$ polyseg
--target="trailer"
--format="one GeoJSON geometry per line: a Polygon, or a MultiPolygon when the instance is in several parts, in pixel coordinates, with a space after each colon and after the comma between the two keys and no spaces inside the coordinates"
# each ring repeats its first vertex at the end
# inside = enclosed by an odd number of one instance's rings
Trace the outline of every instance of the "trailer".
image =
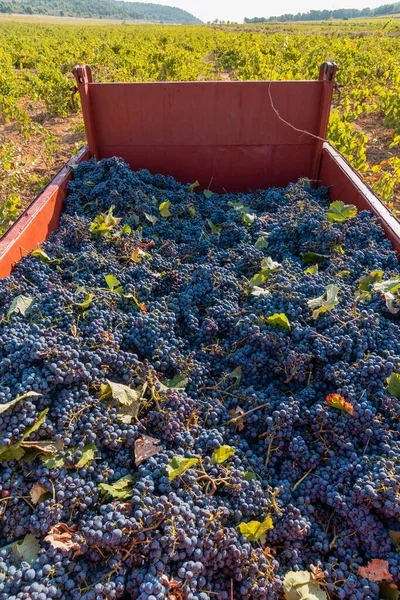
{"type": "Polygon", "coordinates": [[[0,600],[23,598],[79,600],[276,600],[299,598],[343,600],[397,598],[400,593],[399,531],[392,530],[400,514],[398,455],[400,451],[400,223],[326,139],[337,65],[325,62],[316,81],[281,82],[93,83],[90,67],[74,68],[81,99],[88,144],[67,164],[0,241],[0,547],[0,600]]]}
{"type": "Polygon", "coordinates": [[[318,80],[312,81],[174,82],[140,83],[94,83],[90,66],[76,66],[74,72],[81,101],[88,145],[68,162],[0,240],[0,277],[8,276],[16,262],[41,244],[58,225],[74,165],[93,157],[99,159],[115,156],[123,158],[132,169],[145,168],[151,172],[171,175],[181,182],[199,181],[202,188],[211,187],[216,192],[285,186],[302,178],[308,178],[317,186],[328,186],[331,200],[341,200],[372,212],[379,218],[387,236],[400,253],[400,223],[347,161],[326,139],[332,97],[337,85],[335,79],[338,68],[336,64],[327,62],[321,65],[318,80]]]}

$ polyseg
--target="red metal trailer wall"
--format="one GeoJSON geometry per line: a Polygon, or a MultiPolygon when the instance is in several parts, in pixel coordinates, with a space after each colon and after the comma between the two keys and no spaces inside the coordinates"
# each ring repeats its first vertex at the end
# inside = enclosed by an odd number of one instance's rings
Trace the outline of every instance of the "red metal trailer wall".
{"type": "Polygon", "coordinates": [[[387,237],[392,241],[394,247],[400,256],[400,223],[391,212],[362,180],[344,157],[329,144],[325,143],[323,147],[319,180],[320,185],[328,186],[331,200],[342,200],[344,203],[356,205],[359,210],[368,210],[374,213],[378,217],[387,237]]]}
{"type": "Polygon", "coordinates": [[[50,233],[55,230],[58,226],[66,195],[67,182],[72,178],[71,166],[89,158],[89,153],[86,146],[66,164],[46,188],[35,200],[21,216],[12,227],[0,240],[0,278],[8,276],[12,269],[13,265],[47,239],[50,233]]]}
{"type": "Polygon", "coordinates": [[[133,169],[142,168],[172,176],[185,183],[198,180],[203,188],[210,186],[217,192],[283,186],[304,176],[314,179],[318,177],[323,138],[325,138],[337,66],[333,63],[325,63],[320,70],[319,79],[315,81],[182,82],[160,83],[93,83],[91,71],[88,67],[78,67],[74,70],[80,93],[90,153],[97,158],[122,156],[133,169]]]}

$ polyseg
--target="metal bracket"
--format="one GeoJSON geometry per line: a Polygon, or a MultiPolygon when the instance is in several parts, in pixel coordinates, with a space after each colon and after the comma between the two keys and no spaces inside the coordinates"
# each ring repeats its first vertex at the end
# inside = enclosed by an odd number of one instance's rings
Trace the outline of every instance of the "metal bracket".
{"type": "Polygon", "coordinates": [[[75,77],[78,86],[80,85],[84,85],[89,83],[93,83],[93,79],[92,72],[91,68],[87,65],[80,66],[78,65],[74,67],[72,72],[75,77]]]}
{"type": "Polygon", "coordinates": [[[319,80],[328,81],[334,81],[336,73],[339,69],[338,65],[334,62],[326,62],[321,65],[319,75],[319,80]]]}
{"type": "Polygon", "coordinates": [[[75,100],[75,96],[78,92],[78,87],[74,85],[71,89],[70,87],[71,93],[71,102],[72,110],[76,110],[75,100]]]}
{"type": "Polygon", "coordinates": [[[335,104],[335,106],[338,106],[340,104],[342,96],[341,87],[343,86],[337,82],[335,82],[334,87],[334,92],[336,92],[337,96],[335,104]]]}

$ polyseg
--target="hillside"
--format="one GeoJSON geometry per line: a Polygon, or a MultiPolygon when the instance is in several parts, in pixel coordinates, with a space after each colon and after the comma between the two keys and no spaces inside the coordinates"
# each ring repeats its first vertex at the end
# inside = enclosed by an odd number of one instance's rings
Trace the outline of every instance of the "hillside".
{"type": "Polygon", "coordinates": [[[245,23],[256,23],[280,21],[314,21],[334,19],[347,19],[365,17],[389,16],[400,12],[400,2],[382,5],[374,9],[366,8],[361,10],[355,9],[319,10],[312,10],[306,13],[288,14],[284,14],[267,18],[262,17],[246,18],[244,19],[245,23]]]}
{"type": "Polygon", "coordinates": [[[134,2],[126,2],[115,0],[0,0],[0,13],[15,14],[34,14],[73,17],[100,18],[127,20],[138,20],[182,24],[202,23],[199,19],[190,13],[179,8],[150,3],[134,2]]]}

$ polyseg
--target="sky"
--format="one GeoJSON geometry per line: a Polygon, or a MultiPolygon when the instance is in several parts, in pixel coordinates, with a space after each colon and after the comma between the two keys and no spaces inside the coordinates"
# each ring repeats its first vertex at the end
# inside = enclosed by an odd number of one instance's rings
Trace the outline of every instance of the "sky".
{"type": "Polygon", "coordinates": [[[149,0],[161,4],[179,7],[188,11],[204,21],[212,21],[215,19],[243,22],[244,17],[262,16],[266,17],[289,13],[306,12],[311,9],[326,9],[331,10],[341,8],[356,8],[361,9],[367,7],[374,8],[383,4],[392,2],[387,0],[304,0],[300,3],[295,0],[281,0],[278,2],[274,2],[262,0],[168,0],[149,0]]]}

